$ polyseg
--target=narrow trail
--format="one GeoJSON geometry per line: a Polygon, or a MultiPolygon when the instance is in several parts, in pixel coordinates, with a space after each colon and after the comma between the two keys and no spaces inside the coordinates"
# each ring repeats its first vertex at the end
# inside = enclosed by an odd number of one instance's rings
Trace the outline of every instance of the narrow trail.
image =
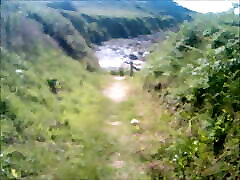
{"type": "MultiPolygon", "coordinates": [[[[109,104],[105,109],[108,113],[102,130],[110,137],[114,138],[116,147],[114,151],[110,156],[107,164],[113,169],[114,175],[113,180],[150,180],[151,178],[147,172],[153,166],[154,166],[160,162],[150,162],[145,160],[149,158],[149,155],[158,151],[159,146],[163,143],[170,137],[171,125],[169,125],[167,120],[171,118],[165,110],[161,108],[161,104],[154,100],[153,96],[142,89],[142,84],[138,84],[136,79],[127,77],[113,76],[102,92],[109,100],[109,104]]],[[[159,165],[165,170],[165,165],[159,165]]]]}
{"type": "Polygon", "coordinates": [[[117,140],[116,145],[117,143],[118,149],[112,155],[109,161],[109,165],[113,168],[115,173],[114,178],[116,180],[121,180],[144,179],[148,179],[146,174],[145,169],[139,159],[137,153],[138,149],[138,145],[134,136],[133,133],[136,127],[129,121],[129,118],[122,117],[122,115],[126,114],[132,111],[132,109],[128,109],[127,111],[123,110],[123,107],[125,107],[129,100],[130,92],[132,88],[131,86],[125,77],[115,76],[110,84],[103,90],[103,94],[113,102],[112,107],[114,109],[109,116],[106,122],[106,126],[105,131],[109,136],[113,137],[117,140]]]}
{"type": "Polygon", "coordinates": [[[129,88],[126,82],[124,82],[125,78],[126,77],[116,76],[112,79],[114,79],[114,81],[110,86],[105,89],[104,88],[103,94],[107,97],[111,99],[113,101],[118,103],[123,101],[126,100],[129,89],[129,88]]]}

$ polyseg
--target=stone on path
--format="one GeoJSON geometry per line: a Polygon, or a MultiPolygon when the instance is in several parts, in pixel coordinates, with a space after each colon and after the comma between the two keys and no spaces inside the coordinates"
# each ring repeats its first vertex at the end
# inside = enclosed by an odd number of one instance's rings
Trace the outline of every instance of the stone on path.
{"type": "Polygon", "coordinates": [[[136,119],[133,119],[129,122],[133,125],[136,125],[140,123],[140,121],[136,119]]]}
{"type": "Polygon", "coordinates": [[[122,124],[122,122],[118,121],[114,121],[112,122],[108,122],[108,124],[113,126],[117,126],[122,124]]]}
{"type": "Polygon", "coordinates": [[[122,168],[124,166],[125,162],[126,161],[119,160],[117,160],[113,162],[112,165],[113,167],[118,168],[122,168]]]}

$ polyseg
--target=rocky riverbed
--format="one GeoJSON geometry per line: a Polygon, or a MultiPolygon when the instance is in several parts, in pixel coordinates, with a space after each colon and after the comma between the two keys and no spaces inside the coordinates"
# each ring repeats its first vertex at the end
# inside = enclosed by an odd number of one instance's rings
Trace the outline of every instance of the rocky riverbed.
{"type": "Polygon", "coordinates": [[[150,47],[155,43],[163,39],[164,37],[163,32],[159,32],[149,35],[142,35],[135,38],[127,39],[113,39],[109,41],[103,42],[101,46],[96,46],[96,55],[99,61],[99,63],[100,67],[104,69],[109,71],[114,70],[118,70],[121,68],[125,69],[129,69],[129,62],[132,61],[135,67],[140,70],[144,66],[145,62],[146,56],[150,54],[150,47]]]}

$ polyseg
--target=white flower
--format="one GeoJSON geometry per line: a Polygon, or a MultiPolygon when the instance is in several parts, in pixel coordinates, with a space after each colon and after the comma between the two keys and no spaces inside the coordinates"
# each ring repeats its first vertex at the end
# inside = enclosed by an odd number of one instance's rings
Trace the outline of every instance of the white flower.
{"type": "Polygon", "coordinates": [[[194,145],[198,144],[198,141],[194,141],[193,143],[194,145]]]}
{"type": "Polygon", "coordinates": [[[130,123],[134,125],[141,123],[140,122],[140,121],[136,119],[132,119],[130,123]]]}
{"type": "Polygon", "coordinates": [[[169,76],[171,74],[168,72],[164,72],[163,75],[165,76],[169,76]]]}
{"type": "Polygon", "coordinates": [[[192,75],[197,75],[197,72],[192,72],[192,75]]]}
{"type": "Polygon", "coordinates": [[[24,71],[20,69],[16,69],[15,72],[18,73],[22,73],[24,71]]]}

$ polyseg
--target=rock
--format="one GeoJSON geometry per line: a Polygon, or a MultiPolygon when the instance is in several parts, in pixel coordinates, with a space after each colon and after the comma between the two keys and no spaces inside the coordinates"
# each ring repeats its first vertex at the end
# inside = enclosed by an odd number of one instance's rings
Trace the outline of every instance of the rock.
{"type": "Polygon", "coordinates": [[[144,52],[143,54],[143,58],[144,57],[150,54],[150,52],[144,52]]]}
{"type": "Polygon", "coordinates": [[[138,56],[138,52],[136,51],[135,50],[132,54],[136,56],[138,56]]]}
{"type": "Polygon", "coordinates": [[[129,57],[131,60],[137,60],[138,58],[136,55],[132,54],[130,54],[129,57]]]}
{"type": "Polygon", "coordinates": [[[132,119],[130,123],[133,125],[137,125],[141,122],[140,121],[136,119],[132,119]]]}
{"type": "Polygon", "coordinates": [[[144,62],[139,60],[135,60],[133,66],[134,64],[134,66],[137,70],[141,70],[143,67],[145,63],[144,62]]]}
{"type": "Polygon", "coordinates": [[[120,49],[114,46],[111,48],[113,51],[118,51],[116,50],[120,49]]]}
{"type": "Polygon", "coordinates": [[[119,121],[115,121],[113,122],[108,122],[108,124],[113,126],[117,126],[123,124],[119,121]]]}

